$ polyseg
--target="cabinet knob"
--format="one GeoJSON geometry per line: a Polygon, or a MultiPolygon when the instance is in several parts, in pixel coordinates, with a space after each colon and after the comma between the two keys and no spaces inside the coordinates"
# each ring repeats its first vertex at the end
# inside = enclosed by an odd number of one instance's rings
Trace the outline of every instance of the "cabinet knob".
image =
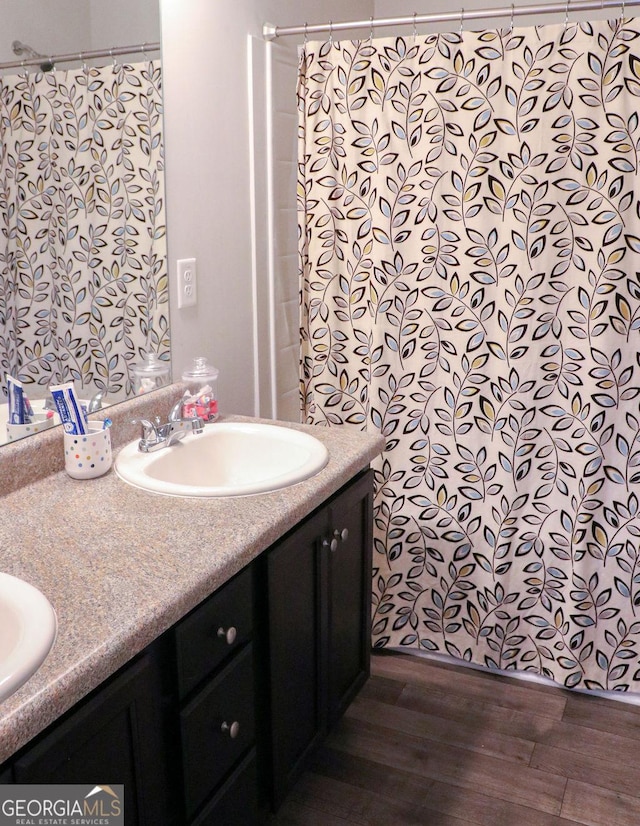
{"type": "Polygon", "coordinates": [[[341,530],[335,529],[333,534],[336,539],[339,539],[344,542],[348,539],[349,533],[348,529],[345,528],[341,530]]]}
{"type": "Polygon", "coordinates": [[[217,636],[224,639],[228,645],[232,645],[235,641],[237,634],[237,630],[234,626],[230,626],[227,630],[222,627],[218,628],[217,632],[217,636]]]}
{"type": "Polygon", "coordinates": [[[330,540],[328,539],[324,539],[322,544],[324,548],[329,548],[331,552],[336,552],[338,545],[338,541],[335,537],[330,540]]]}
{"type": "Polygon", "coordinates": [[[235,721],[230,724],[228,722],[224,721],[221,725],[220,729],[223,734],[227,734],[232,739],[236,739],[239,733],[240,727],[239,722],[235,721]]]}

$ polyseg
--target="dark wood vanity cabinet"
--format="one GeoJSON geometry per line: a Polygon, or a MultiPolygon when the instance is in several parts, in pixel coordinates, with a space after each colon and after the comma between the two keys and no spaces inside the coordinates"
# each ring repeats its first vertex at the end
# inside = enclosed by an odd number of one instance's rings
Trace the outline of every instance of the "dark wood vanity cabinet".
{"type": "Polygon", "coordinates": [[[303,768],[307,757],[339,718],[368,677],[370,656],[370,599],[372,528],[372,472],[366,472],[341,491],[322,508],[287,535],[259,560],[265,595],[268,706],[267,715],[270,722],[265,763],[271,775],[272,803],[277,808],[303,768]]]}
{"type": "Polygon", "coordinates": [[[369,674],[372,501],[372,473],[366,470],[195,609],[0,768],[0,783],[59,783],[124,784],[126,826],[255,826],[265,822],[267,809],[278,807],[310,753],[345,709],[369,674]]]}

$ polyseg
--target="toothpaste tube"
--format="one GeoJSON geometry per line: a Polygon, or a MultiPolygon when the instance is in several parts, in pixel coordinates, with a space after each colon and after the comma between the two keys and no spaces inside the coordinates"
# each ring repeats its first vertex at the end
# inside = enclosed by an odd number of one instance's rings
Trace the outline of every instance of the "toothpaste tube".
{"type": "Polygon", "coordinates": [[[8,422],[11,424],[27,424],[31,421],[27,413],[25,405],[22,383],[11,376],[7,374],[6,378],[8,391],[8,422]]]}
{"type": "Polygon", "coordinates": [[[51,393],[64,428],[65,432],[76,435],[86,434],[88,431],[87,419],[84,411],[76,394],[73,382],[69,382],[60,385],[50,386],[49,389],[51,393]]]}

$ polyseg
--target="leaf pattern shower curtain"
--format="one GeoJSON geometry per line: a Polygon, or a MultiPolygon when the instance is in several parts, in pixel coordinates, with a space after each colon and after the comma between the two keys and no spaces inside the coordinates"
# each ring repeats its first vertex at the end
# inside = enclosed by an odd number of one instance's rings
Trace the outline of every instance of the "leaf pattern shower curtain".
{"type": "Polygon", "coordinates": [[[20,377],[29,396],[44,397],[49,384],[73,379],[86,397],[105,390],[112,401],[132,394],[130,367],[150,350],[169,360],[169,331],[162,122],[161,65],[157,61],[22,74],[0,77],[0,384],[5,388],[5,373],[20,377]]]}
{"type": "Polygon", "coordinates": [[[304,420],[312,424],[379,430],[387,445],[376,466],[373,613],[373,645],[438,652],[493,668],[535,671],[569,687],[636,691],[640,680],[640,520],[637,513],[640,484],[639,342],[640,314],[640,222],[637,198],[640,154],[640,25],[635,19],[592,23],[343,42],[309,43],[302,49],[299,82],[299,221],[302,321],[301,391],[304,420]]]}

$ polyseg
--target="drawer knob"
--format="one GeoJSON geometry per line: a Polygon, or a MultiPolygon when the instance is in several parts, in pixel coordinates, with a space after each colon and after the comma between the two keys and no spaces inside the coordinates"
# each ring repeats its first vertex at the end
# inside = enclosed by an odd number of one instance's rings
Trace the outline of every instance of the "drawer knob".
{"type": "Polygon", "coordinates": [[[222,627],[218,627],[217,636],[224,639],[228,645],[232,645],[235,641],[237,634],[237,629],[233,626],[231,626],[227,629],[222,627]]]}
{"type": "Polygon", "coordinates": [[[347,528],[341,529],[343,530],[335,529],[333,532],[333,536],[330,540],[328,539],[323,540],[323,547],[329,548],[331,552],[336,552],[338,545],[339,541],[345,542],[348,538],[349,532],[347,528]]]}
{"type": "Polygon", "coordinates": [[[230,724],[225,721],[221,724],[221,732],[228,735],[231,739],[236,739],[239,733],[240,727],[239,722],[235,721],[230,724]]]}

